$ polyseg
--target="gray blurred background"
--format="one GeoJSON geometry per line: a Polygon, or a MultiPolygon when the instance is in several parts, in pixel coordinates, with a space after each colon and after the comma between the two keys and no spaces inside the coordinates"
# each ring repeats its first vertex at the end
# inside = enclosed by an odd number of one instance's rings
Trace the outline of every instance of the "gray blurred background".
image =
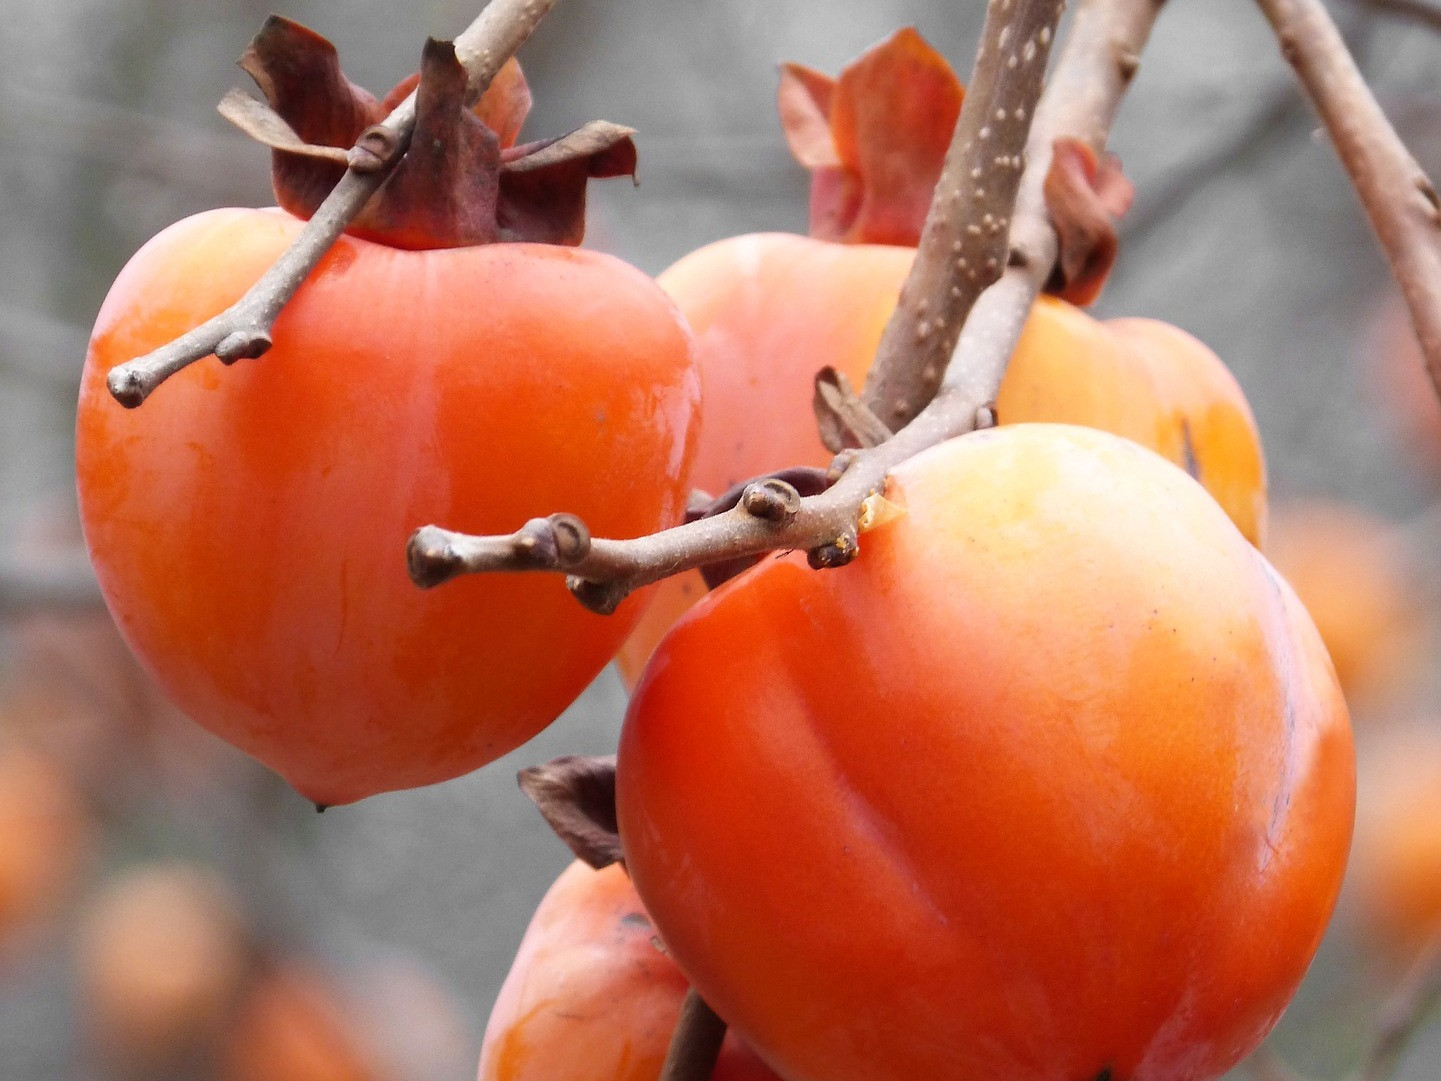
{"type": "MultiPolygon", "coordinates": [[[[1119,264],[1098,311],[1159,316],[1198,334],[1229,363],[1250,397],[1266,442],[1273,493],[1345,496],[1399,520],[1421,512],[1435,493],[1407,455],[1408,436],[1376,394],[1375,312],[1395,293],[1332,151],[1299,101],[1267,27],[1248,0],[1172,0],[1162,17],[1112,141],[1139,190],[1119,264]]],[[[268,157],[220,121],[213,104],[244,76],[231,64],[272,7],[247,0],[0,0],[0,513],[0,545],[16,545],[72,500],[72,407],[89,326],[110,282],[133,250],[165,225],[208,206],[268,203],[268,157]]],[[[569,856],[515,789],[514,770],[560,753],[612,751],[625,702],[619,681],[607,671],[560,722],[518,753],[474,775],[430,789],[375,798],[319,817],[297,797],[270,785],[230,752],[205,745],[218,770],[168,803],[141,791],[103,797],[123,811],[84,873],[91,884],[140,859],[184,855],[235,875],[270,922],[359,983],[377,959],[404,958],[453,1003],[424,1064],[418,1051],[396,1081],[472,1076],[482,1025],[534,905],[569,856]],[[268,818],[258,840],[233,824],[259,807],[268,818]]],[[[913,23],[966,75],[983,13],[983,0],[564,0],[521,55],[537,101],[526,135],[558,134],[596,116],[639,128],[641,188],[617,181],[593,187],[589,245],[611,250],[653,274],[700,244],[739,232],[806,229],[806,175],[789,160],[774,114],[775,63],[789,58],[829,71],[899,26],[913,23]]],[[[0,1079],[85,1081],[100,1077],[77,1023],[64,917],[45,944],[0,969],[0,1079]]],[[[381,93],[413,69],[425,36],[452,37],[476,14],[472,1],[295,0],[281,11],[333,39],[352,80],[381,93]]],[[[1355,2],[1334,4],[1387,108],[1433,176],[1441,169],[1441,32],[1355,2]]],[[[1365,984],[1342,946],[1320,967],[1330,981],[1307,992],[1279,1037],[1295,1064],[1335,1077],[1367,1016],[1335,1008],[1341,988],[1365,984]]],[[[1435,1037],[1403,1077],[1441,1076],[1435,1037]]]]}

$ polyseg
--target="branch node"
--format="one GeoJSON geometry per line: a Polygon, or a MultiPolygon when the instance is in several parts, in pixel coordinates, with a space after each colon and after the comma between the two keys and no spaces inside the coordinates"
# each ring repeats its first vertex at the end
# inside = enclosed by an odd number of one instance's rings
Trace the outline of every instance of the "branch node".
{"type": "Polygon", "coordinates": [[[801,508],[801,496],[794,486],[777,477],[770,477],[747,486],[742,494],[741,505],[747,513],[754,517],[773,523],[782,524],[792,519],[801,508]]]}
{"type": "Polygon", "coordinates": [[[107,387],[113,398],[126,409],[133,409],[143,404],[150,390],[145,379],[128,365],[122,365],[113,369],[107,376],[107,387]]]}
{"type": "Polygon", "coordinates": [[[376,124],[365,130],[350,149],[347,158],[347,167],[359,173],[370,174],[384,171],[395,161],[401,148],[401,143],[395,132],[383,124],[376,124]]]}
{"type": "Polygon", "coordinates": [[[421,588],[432,588],[450,580],[464,571],[464,563],[450,542],[451,532],[429,524],[415,531],[407,544],[406,555],[409,576],[414,584],[421,588]]]}
{"type": "Polygon", "coordinates": [[[585,523],[576,515],[565,513],[551,514],[545,521],[549,524],[555,551],[556,563],[561,567],[573,566],[584,560],[591,548],[591,536],[585,523]]]}
{"type": "Polygon", "coordinates": [[[994,427],[998,424],[997,414],[994,401],[981,406],[976,411],[974,425],[974,430],[979,431],[994,427]]]}
{"type": "Polygon", "coordinates": [[[219,341],[214,350],[214,354],[223,364],[230,365],[241,359],[253,359],[261,356],[270,349],[272,342],[271,335],[264,329],[257,327],[251,327],[231,332],[219,341]]]}
{"type": "Polygon", "coordinates": [[[837,453],[832,460],[826,475],[828,483],[833,485],[861,456],[860,448],[846,448],[837,453]]]}
{"type": "Polygon", "coordinates": [[[856,558],[859,548],[857,531],[853,528],[848,530],[829,543],[810,549],[807,553],[807,561],[811,568],[816,570],[833,569],[847,565],[856,558]]]}
{"type": "Polygon", "coordinates": [[[629,586],[620,582],[596,582],[573,575],[566,577],[566,586],[579,603],[587,609],[599,615],[606,616],[613,614],[631,591],[629,586]]]}

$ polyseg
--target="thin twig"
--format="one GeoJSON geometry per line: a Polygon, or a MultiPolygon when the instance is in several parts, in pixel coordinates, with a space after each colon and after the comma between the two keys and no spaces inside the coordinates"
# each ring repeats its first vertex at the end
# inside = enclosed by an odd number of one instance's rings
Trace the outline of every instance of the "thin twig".
{"type": "Polygon", "coordinates": [[[580,521],[567,514],[535,519],[510,536],[474,537],[427,526],[412,536],[408,554],[412,578],[420,585],[435,585],[461,573],[530,570],[564,571],[577,598],[596,611],[610,611],[633,589],[691,568],[775,550],[806,550],[814,567],[838,566],[855,557],[867,500],[882,488],[889,470],[928,447],[993,421],[990,407],[1030,306],[1055,263],[1058,245],[1041,194],[1054,140],[1069,135],[1101,148],[1160,6],[1157,0],[1081,0],[1066,45],[1039,109],[1031,101],[1010,101],[1004,107],[1037,113],[1012,227],[1012,251],[1003,277],[980,297],[967,322],[941,390],[911,423],[882,445],[837,459],[848,464],[833,486],[818,495],[786,501],[758,491],[728,512],[629,541],[591,539],[580,521]]]}
{"type": "Polygon", "coordinates": [[[1263,1045],[1255,1050],[1245,1063],[1245,1067],[1257,1081],[1310,1081],[1310,1079],[1298,1073],[1288,1065],[1267,1046],[1263,1045]]]}
{"type": "Polygon", "coordinates": [[[692,988],[686,994],[660,1076],[659,1081],[710,1081],[726,1032],[727,1025],[692,988]]]}
{"type": "Polygon", "coordinates": [[[919,242],[916,258],[881,340],[863,395],[864,404],[892,431],[900,429],[925,407],[939,388],[963,324],[980,294],[1001,276],[1006,258],[1011,218],[1025,161],[1023,155],[1064,0],[1043,0],[1012,5],[991,0],[965,99],[919,242]]]}
{"type": "Polygon", "coordinates": [[[1356,1073],[1356,1081],[1387,1081],[1396,1071],[1410,1041],[1441,1004],[1441,938],[1438,938],[1422,953],[1392,997],[1384,1004],[1377,1019],[1373,1042],[1356,1073]]]}
{"type": "MultiPolygon", "coordinates": [[[[260,356],[270,348],[273,323],[303,282],[393,170],[407,148],[416,120],[416,92],[412,92],[387,118],[361,134],[349,157],[349,168],[284,254],[236,304],[160,349],[113,368],[106,381],[112,395],[129,409],[140,405],[167,378],[196,361],[213,354],[224,363],[260,356]]],[[[467,71],[469,101],[477,100],[501,66],[524,42],[557,0],[493,0],[454,42],[455,54],[467,71]]]]}
{"type": "Polygon", "coordinates": [[[1356,66],[1339,31],[1320,0],[1256,0],[1276,32],[1282,52],[1295,71],[1329,133],[1406,300],[1435,390],[1441,396],[1441,198],[1386,118],[1356,66]]]}

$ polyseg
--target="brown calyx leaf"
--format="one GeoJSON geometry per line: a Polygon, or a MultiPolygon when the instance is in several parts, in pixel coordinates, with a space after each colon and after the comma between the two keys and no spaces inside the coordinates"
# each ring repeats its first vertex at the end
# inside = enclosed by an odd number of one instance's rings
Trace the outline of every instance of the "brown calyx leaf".
{"type": "Polygon", "coordinates": [[[1098,155],[1090,145],[1069,136],[1055,141],[1051,165],[1044,182],[1044,197],[1058,238],[1059,254],[1056,267],[1046,286],[1046,291],[1079,306],[1090,304],[1100,295],[1118,252],[1118,221],[1131,208],[1135,189],[1123,173],[1119,159],[1113,154],[1098,155]]]}
{"type": "Polygon", "coordinates": [[[618,832],[615,779],[616,757],[568,755],[556,758],[545,764],[521,770],[517,776],[520,788],[535,805],[557,836],[583,861],[596,870],[625,859],[618,832]]]}
{"type": "Polygon", "coordinates": [[[271,17],[243,55],[240,64],[256,81],[270,106],[233,91],[221,104],[222,115],[272,150],[272,177],[278,203],[297,217],[309,218],[338,182],[359,139],[376,157],[404,153],[384,187],[370,200],[347,232],[396,247],[418,249],[466,246],[505,240],[578,245],[584,234],[585,187],[589,178],[635,174],[635,149],[629,129],[597,121],[558,139],[514,146],[532,102],[520,65],[509,59],[477,102],[468,104],[468,77],[449,43],[430,40],[424,48],[421,69],[379,101],[344,78],[334,47],[323,36],[286,19],[271,17]],[[416,125],[408,145],[392,147],[370,130],[413,91],[417,94],[416,125]]]}
{"type": "Polygon", "coordinates": [[[889,439],[892,434],[887,426],[865,403],[856,392],[845,374],[831,366],[825,366],[817,374],[814,381],[813,408],[822,444],[834,454],[849,448],[867,448],[877,446],[889,439]]]}
{"type": "Polygon", "coordinates": [[[812,171],[810,234],[816,238],[847,243],[880,243],[916,246],[960,110],[964,89],[949,63],[912,28],[905,28],[858,56],[833,80],[815,70],[792,64],[782,65],[778,107],[789,146],[798,162],[812,171]]]}

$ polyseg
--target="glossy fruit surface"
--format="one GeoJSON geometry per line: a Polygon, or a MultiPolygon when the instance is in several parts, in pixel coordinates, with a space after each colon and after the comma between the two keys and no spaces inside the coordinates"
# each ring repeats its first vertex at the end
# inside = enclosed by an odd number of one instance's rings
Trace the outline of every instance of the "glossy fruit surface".
{"type": "MultiPolygon", "coordinates": [[[[659,1076],[688,984],[656,939],[655,932],[624,870],[617,864],[598,871],[576,861],[557,879],[536,911],[490,1017],[481,1053],[479,1081],[652,1081],[659,1076]]],[[[775,1077],[733,1033],[727,1035],[712,1081],[778,1081],[775,1077]]]]}
{"type": "Polygon", "coordinates": [[[688,335],[665,296],[642,273],[597,252],[524,244],[404,252],[345,236],[330,252],[276,323],[274,347],[261,359],[224,369],[209,358],[172,377],[141,410],[124,411],[105,392],[109,368],[176,337],[236,299],[285,248],[301,224],[279,211],[219,210],[185,220],[151,241],[121,273],[98,317],[82,386],[77,433],[77,472],[86,537],[103,591],[122,633],[177,703],[200,723],[273,767],[310,799],[328,805],[460,775],[515,747],[550,722],[606,663],[640,611],[637,603],[607,619],[582,610],[553,576],[487,576],[421,592],[407,578],[403,551],[410,531],[430,521],[468,532],[498,534],[560,507],[583,516],[597,535],[629,538],[676,522],[682,511],[698,394],[688,335]]]}
{"type": "Polygon", "coordinates": [[[682,619],[662,644],[632,701],[619,748],[618,813],[628,866],[660,933],[704,997],[785,1077],[850,1081],[935,1077],[1173,1081],[1218,1077],[1264,1038],[1295,990],[1320,940],[1342,879],[1354,808],[1354,760],[1345,706],[1319,638],[1293,594],[1198,485],[1158,457],[1122,439],[1076,427],[1034,424],[997,428],[939,445],[896,469],[887,494],[906,514],[862,536],[858,559],[840,570],[812,573],[798,559],[772,560],[721,588],[682,619]]]}

